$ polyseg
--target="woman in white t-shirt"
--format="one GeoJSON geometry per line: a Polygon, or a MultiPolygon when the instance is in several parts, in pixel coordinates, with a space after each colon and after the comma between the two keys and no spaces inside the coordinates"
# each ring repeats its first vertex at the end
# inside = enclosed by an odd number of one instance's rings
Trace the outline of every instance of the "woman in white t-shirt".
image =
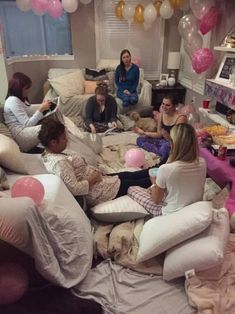
{"type": "Polygon", "coordinates": [[[197,138],[194,129],[191,125],[182,123],[174,126],[170,132],[171,142],[171,152],[168,160],[166,164],[160,166],[158,170],[157,175],[154,179],[156,183],[151,186],[152,197],[155,203],[159,204],[159,203],[163,202],[162,213],[164,215],[180,210],[185,206],[193,203],[202,200],[206,175],[206,164],[204,159],[199,157],[199,151],[197,138]]]}

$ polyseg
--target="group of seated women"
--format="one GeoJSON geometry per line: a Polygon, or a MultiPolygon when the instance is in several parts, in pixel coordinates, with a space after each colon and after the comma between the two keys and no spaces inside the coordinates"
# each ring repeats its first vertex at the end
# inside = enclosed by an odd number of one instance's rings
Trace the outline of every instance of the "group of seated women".
{"type": "MultiPolygon", "coordinates": [[[[162,213],[167,214],[180,209],[191,203],[202,200],[204,186],[206,175],[206,166],[204,160],[199,157],[199,152],[197,138],[193,127],[187,123],[186,117],[177,112],[176,105],[171,97],[167,96],[163,98],[161,109],[157,123],[157,132],[144,132],[141,128],[136,128],[136,132],[141,136],[137,139],[137,145],[160,156],[163,164],[158,168],[157,176],[151,176],[148,168],[132,172],[124,172],[113,174],[104,174],[98,169],[88,164],[79,154],[66,149],[68,139],[64,124],[53,118],[44,118],[43,112],[51,107],[50,101],[44,101],[35,112],[32,112],[28,99],[29,90],[32,84],[31,79],[22,73],[15,73],[9,83],[8,93],[4,107],[5,122],[22,151],[27,152],[40,142],[44,147],[42,158],[48,172],[60,176],[74,197],[83,196],[90,207],[126,194],[129,186],[140,186],[151,190],[152,198],[157,205],[163,202],[162,213]]],[[[107,93],[106,85],[98,85],[94,94],[87,102],[86,111],[85,128],[93,133],[99,132],[100,124],[104,123],[112,127],[117,128],[117,105],[115,99],[107,93]]],[[[123,102],[123,106],[134,105],[138,102],[137,88],[139,77],[139,68],[131,62],[131,56],[129,50],[123,50],[120,57],[120,65],[116,68],[115,80],[118,88],[117,95],[123,102]]]]}

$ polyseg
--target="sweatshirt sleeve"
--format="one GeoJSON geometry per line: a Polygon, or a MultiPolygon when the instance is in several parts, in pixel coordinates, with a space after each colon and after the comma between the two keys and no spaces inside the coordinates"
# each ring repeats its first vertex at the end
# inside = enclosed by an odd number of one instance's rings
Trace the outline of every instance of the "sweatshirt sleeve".
{"type": "Polygon", "coordinates": [[[86,119],[86,122],[88,125],[93,123],[94,122],[93,119],[93,107],[94,99],[93,99],[94,97],[93,96],[89,98],[87,102],[85,110],[86,114],[85,121],[86,119]]]}
{"type": "Polygon", "coordinates": [[[79,181],[78,180],[75,175],[73,167],[70,162],[66,160],[64,160],[56,162],[53,168],[53,173],[59,176],[65,184],[69,191],[75,196],[83,195],[87,195],[89,192],[89,184],[87,180],[83,180],[79,181]]]}
{"type": "Polygon", "coordinates": [[[30,118],[26,111],[25,106],[25,104],[19,99],[15,97],[13,97],[15,98],[10,100],[12,101],[8,103],[8,107],[16,118],[20,124],[21,124],[25,127],[35,126],[43,117],[43,114],[37,110],[30,118]]]}
{"type": "Polygon", "coordinates": [[[139,74],[140,76],[139,71],[139,67],[135,65],[133,69],[133,78],[134,76],[133,85],[131,91],[131,92],[135,92],[137,89],[139,81],[139,74]]]}

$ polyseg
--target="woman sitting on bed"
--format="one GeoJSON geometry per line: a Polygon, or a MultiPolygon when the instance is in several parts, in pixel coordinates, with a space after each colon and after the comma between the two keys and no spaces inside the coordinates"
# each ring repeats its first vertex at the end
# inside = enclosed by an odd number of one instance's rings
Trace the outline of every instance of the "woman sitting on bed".
{"type": "Polygon", "coordinates": [[[199,151],[197,137],[194,128],[188,124],[176,124],[170,132],[171,153],[166,164],[160,166],[155,177],[151,177],[153,184],[151,187],[152,198],[157,205],[164,200],[164,204],[162,207],[162,214],[168,214],[180,210],[185,206],[202,200],[206,175],[206,164],[204,159],[199,157],[199,151]]]}
{"type": "Polygon", "coordinates": [[[97,86],[95,90],[95,95],[90,97],[86,105],[85,127],[89,132],[96,133],[101,133],[106,131],[109,127],[113,128],[117,128],[117,105],[116,101],[114,97],[108,94],[107,89],[108,89],[107,84],[103,83],[97,86]]]}
{"type": "Polygon", "coordinates": [[[8,92],[5,103],[4,108],[4,116],[5,122],[11,132],[13,137],[18,144],[20,148],[23,152],[27,152],[39,144],[37,136],[41,126],[36,124],[44,117],[43,112],[49,109],[52,104],[48,101],[43,101],[35,112],[33,112],[30,105],[28,101],[28,97],[32,82],[30,78],[24,74],[17,71],[9,82],[8,92]]]}
{"type": "Polygon", "coordinates": [[[150,152],[152,152],[160,156],[162,164],[167,160],[170,152],[170,144],[169,140],[170,136],[169,134],[174,125],[181,123],[187,123],[187,119],[185,115],[179,114],[176,109],[177,102],[173,97],[169,96],[165,96],[162,101],[161,108],[161,112],[158,118],[157,127],[157,132],[146,132],[139,128],[134,129],[137,133],[141,135],[141,136],[137,138],[137,145],[142,148],[150,152]]]}
{"type": "Polygon", "coordinates": [[[96,168],[87,164],[84,158],[80,157],[77,153],[71,151],[65,150],[67,143],[67,138],[65,130],[65,126],[61,123],[52,119],[48,119],[43,121],[41,129],[39,133],[39,139],[45,147],[45,150],[42,155],[43,162],[48,172],[59,176],[63,180],[67,187],[74,196],[85,196],[88,206],[91,207],[103,202],[113,199],[126,194],[129,187],[135,185],[147,188],[152,184],[147,169],[134,172],[122,172],[117,174],[105,175],[96,168]]]}

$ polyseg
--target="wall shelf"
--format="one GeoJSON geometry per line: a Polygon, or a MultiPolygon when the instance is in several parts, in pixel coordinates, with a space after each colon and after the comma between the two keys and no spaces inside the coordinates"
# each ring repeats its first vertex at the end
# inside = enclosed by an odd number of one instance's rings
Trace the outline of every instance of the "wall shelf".
{"type": "Polygon", "coordinates": [[[203,118],[206,118],[210,120],[223,126],[227,127],[232,130],[235,130],[235,125],[229,123],[224,116],[224,115],[216,113],[211,112],[210,109],[199,108],[199,112],[200,112],[203,118]]]}
{"type": "Polygon", "coordinates": [[[220,82],[214,79],[207,79],[206,82],[206,95],[207,95],[212,98],[215,98],[218,102],[222,103],[228,107],[234,110],[235,110],[235,87],[232,86],[232,85],[220,82]]]}
{"type": "Polygon", "coordinates": [[[217,46],[213,48],[215,49],[214,50],[226,52],[234,52],[235,54],[235,48],[231,48],[225,47],[217,46]]]}

